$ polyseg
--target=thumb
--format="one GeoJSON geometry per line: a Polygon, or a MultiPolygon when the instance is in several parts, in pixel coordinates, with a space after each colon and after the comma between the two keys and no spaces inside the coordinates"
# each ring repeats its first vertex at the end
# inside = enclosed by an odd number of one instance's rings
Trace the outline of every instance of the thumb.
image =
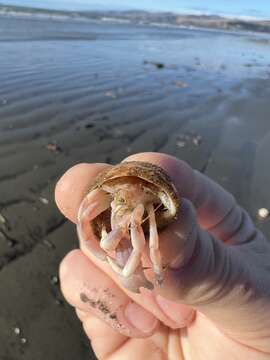
{"type": "Polygon", "coordinates": [[[163,286],[155,289],[158,293],[162,297],[192,306],[212,320],[224,331],[232,337],[248,345],[264,351],[270,351],[269,337],[270,333],[270,317],[265,315],[270,312],[270,277],[269,264],[270,248],[263,236],[252,224],[251,220],[245,212],[237,206],[236,212],[241,211],[243,220],[239,228],[227,243],[220,241],[199,226],[196,219],[196,212],[190,201],[184,199],[182,203],[181,220],[173,226],[168,228],[161,236],[162,246],[178,248],[175,244],[179,243],[178,253],[170,263],[165,273],[163,286]],[[235,241],[236,238],[241,238],[241,241],[235,241]]]}

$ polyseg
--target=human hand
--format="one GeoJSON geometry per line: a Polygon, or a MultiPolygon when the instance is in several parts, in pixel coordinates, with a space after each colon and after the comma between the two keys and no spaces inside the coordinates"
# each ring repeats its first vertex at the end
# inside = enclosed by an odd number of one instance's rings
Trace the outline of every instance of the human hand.
{"type": "MultiPolygon", "coordinates": [[[[94,257],[85,244],[80,243],[80,250],[74,250],[65,257],[60,267],[61,288],[68,302],[75,308],[98,359],[172,359],[199,360],[252,359],[259,360],[270,359],[270,245],[261,233],[254,226],[247,213],[236,204],[232,196],[219,186],[181,161],[166,155],[154,153],[145,153],[132,156],[125,160],[147,161],[160,166],[169,174],[183,200],[179,220],[167,228],[160,236],[162,252],[171,263],[171,267],[166,270],[163,286],[156,288],[152,291],[142,289],[140,294],[135,294],[124,288],[108,265],[94,257]]],[[[56,203],[65,216],[75,223],[80,204],[98,173],[109,165],[103,164],[80,164],[70,169],[59,181],[56,188],[56,203]]]]}

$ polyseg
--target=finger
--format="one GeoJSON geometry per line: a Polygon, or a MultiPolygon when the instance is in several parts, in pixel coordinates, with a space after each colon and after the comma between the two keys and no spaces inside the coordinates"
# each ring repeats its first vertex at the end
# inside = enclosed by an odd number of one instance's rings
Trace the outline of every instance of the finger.
{"type": "Polygon", "coordinates": [[[107,324],[91,313],[76,309],[76,313],[80,320],[82,321],[84,330],[87,336],[91,342],[91,346],[94,351],[96,355],[99,359],[103,359],[117,350],[127,342],[129,338],[121,334],[113,329],[107,324]]]}
{"type": "Polygon", "coordinates": [[[269,360],[269,354],[257,350],[249,346],[245,346],[234,339],[224,335],[224,332],[215,325],[212,321],[201,314],[198,314],[196,321],[196,325],[184,330],[181,335],[182,352],[190,359],[200,359],[215,360],[219,359],[242,360],[269,360]]]}
{"type": "MultiPolygon", "coordinates": [[[[122,336],[116,340],[112,331],[106,324],[101,325],[101,320],[96,318],[90,317],[83,324],[84,329],[88,337],[92,339],[91,344],[96,354],[98,359],[126,360],[127,359],[133,360],[142,359],[167,359],[167,352],[170,359],[174,358],[180,359],[177,355],[180,349],[175,344],[171,344],[172,340],[172,331],[168,334],[168,329],[163,326],[159,326],[157,330],[151,337],[143,338],[129,338],[122,336]],[[110,348],[110,353],[107,349],[110,348]],[[105,347],[109,344],[108,348],[105,347]]],[[[179,333],[175,331],[175,336],[179,343],[179,333]]]]}
{"type": "MultiPolygon", "coordinates": [[[[203,229],[207,229],[215,236],[224,241],[228,241],[237,230],[243,220],[243,214],[242,209],[238,207],[232,195],[226,191],[219,185],[202,174],[193,169],[186,163],[174,157],[168,155],[157,153],[142,153],[129,156],[123,161],[146,161],[157,165],[161,167],[168,173],[179,192],[180,196],[190,200],[194,205],[197,211],[198,222],[203,229]]],[[[247,216],[246,222],[250,222],[247,216]]]]}
{"type": "MultiPolygon", "coordinates": [[[[187,214],[183,214],[183,205],[181,210],[182,224],[178,227],[181,231],[168,238],[175,239],[170,241],[164,240],[164,244],[168,244],[168,251],[172,247],[177,245],[177,237],[179,242],[178,257],[171,265],[172,269],[167,272],[163,287],[159,287],[160,295],[191,306],[202,312],[215,322],[232,337],[237,339],[243,343],[251,345],[263,351],[269,351],[269,319],[264,315],[269,311],[270,297],[269,268],[268,264],[270,255],[269,244],[255,227],[250,218],[235,202],[232,196],[213,182],[202,175],[191,170],[186,164],[166,155],[145,153],[129,157],[127,160],[148,161],[163,167],[172,179],[181,195],[185,196],[194,202],[197,211],[197,215],[190,202],[187,214]],[[229,244],[235,244],[236,246],[224,246],[220,239],[229,244]],[[213,236],[201,228],[208,229],[213,236]],[[201,227],[197,225],[197,218],[201,227]],[[184,245],[182,251],[180,244],[184,245]],[[187,242],[190,246],[184,246],[187,242]],[[195,189],[192,194],[191,188],[195,189]]],[[[167,232],[173,231],[173,227],[168,227],[167,232]]],[[[166,251],[166,245],[161,252],[166,251]]]]}
{"type": "Polygon", "coordinates": [[[114,359],[149,359],[156,358],[155,354],[160,354],[159,359],[162,354],[168,354],[169,358],[178,358],[181,351],[179,340],[179,332],[171,330],[168,334],[168,329],[161,325],[154,334],[154,335],[145,339],[129,338],[122,335],[115,337],[115,331],[112,329],[104,322],[93,315],[85,313],[80,310],[76,309],[76,313],[83,322],[83,327],[86,334],[91,341],[92,347],[98,359],[103,359],[107,358],[114,359]]]}
{"type": "Polygon", "coordinates": [[[143,308],[132,301],[128,297],[110,278],[99,269],[79,250],[75,250],[68,254],[61,264],[60,269],[60,278],[62,291],[68,302],[73,306],[82,311],[92,313],[100,319],[106,322],[111,328],[124,335],[131,337],[146,337],[152,334],[157,326],[158,322],[154,316],[143,308]]]}
{"type": "Polygon", "coordinates": [[[58,207],[61,212],[70,220],[75,223],[77,222],[77,216],[78,210],[83,198],[84,198],[93,184],[98,174],[102,171],[111,166],[107,164],[83,164],[85,163],[76,165],[68,170],[60,179],[57,183],[55,190],[55,200],[58,207]]]}
{"type": "MultiPolygon", "coordinates": [[[[264,316],[270,311],[270,288],[268,259],[270,254],[269,245],[260,232],[255,230],[253,240],[243,245],[228,246],[215,238],[206,231],[200,228],[196,221],[196,212],[189,200],[183,200],[182,225],[179,221],[179,228],[175,231],[174,226],[168,228],[162,235],[161,242],[175,244],[179,241],[178,253],[170,263],[164,274],[164,281],[161,287],[157,287],[155,291],[164,298],[188,305],[202,313],[216,323],[228,335],[246,345],[253,346],[262,351],[269,351],[270,347],[268,339],[270,323],[269,317],[264,316]]],[[[241,234],[245,237],[245,229],[240,229],[241,234]]],[[[159,299],[160,306],[164,300],[159,299]]]]}
{"type": "Polygon", "coordinates": [[[98,318],[93,315],[89,315],[83,323],[83,328],[88,338],[91,339],[91,345],[98,359],[105,359],[109,355],[116,351],[131,339],[127,337],[118,333],[114,330],[108,325],[98,318]]]}

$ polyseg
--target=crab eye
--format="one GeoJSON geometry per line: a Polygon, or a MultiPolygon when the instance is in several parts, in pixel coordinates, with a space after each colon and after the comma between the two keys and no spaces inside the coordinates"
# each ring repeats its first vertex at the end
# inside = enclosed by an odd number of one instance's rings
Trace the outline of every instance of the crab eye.
{"type": "Polygon", "coordinates": [[[127,201],[123,198],[119,198],[118,201],[119,204],[125,204],[126,202],[127,201]]]}

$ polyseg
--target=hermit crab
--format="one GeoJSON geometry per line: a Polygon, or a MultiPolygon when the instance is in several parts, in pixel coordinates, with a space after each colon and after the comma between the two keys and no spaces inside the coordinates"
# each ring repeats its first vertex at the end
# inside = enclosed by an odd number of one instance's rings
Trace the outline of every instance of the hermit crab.
{"type": "Polygon", "coordinates": [[[122,163],[109,168],[100,174],[79,207],[77,231],[81,242],[85,243],[95,256],[108,262],[109,266],[124,280],[131,279],[133,290],[137,291],[140,286],[153,288],[153,284],[146,279],[142,262],[142,256],[145,252],[147,246],[152,269],[157,283],[161,284],[164,270],[164,264],[159,247],[159,232],[176,219],[180,208],[178,195],[175,187],[170,178],[162,168],[147,162],[130,161],[122,163]]]}

